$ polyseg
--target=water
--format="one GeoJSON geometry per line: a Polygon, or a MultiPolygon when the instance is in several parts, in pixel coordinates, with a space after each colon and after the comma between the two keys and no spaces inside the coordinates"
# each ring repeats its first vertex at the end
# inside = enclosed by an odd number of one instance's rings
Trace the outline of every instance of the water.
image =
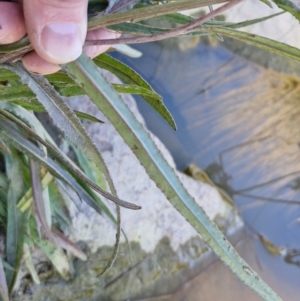
{"type": "MultiPolygon", "coordinates": [[[[145,54],[139,59],[133,59],[117,54],[113,55],[131,66],[151,84],[155,91],[162,95],[166,105],[174,117],[179,129],[175,132],[142,100],[138,98],[138,105],[150,130],[154,132],[165,144],[171,152],[179,170],[192,163],[196,164],[206,171],[215,182],[232,196],[253,236],[257,238],[257,233],[261,233],[277,246],[282,246],[288,249],[300,249],[299,230],[299,211],[300,167],[299,153],[300,139],[300,105],[298,99],[300,93],[298,79],[266,70],[230,52],[222,46],[212,47],[202,44],[182,52],[159,44],[136,45],[136,48],[145,54]]],[[[264,266],[277,275],[281,281],[297,288],[300,271],[297,261],[297,256],[293,258],[293,264],[288,264],[280,257],[269,256],[270,260],[266,260],[266,254],[262,250],[262,244],[257,241],[258,258],[269,263],[264,266]]]]}

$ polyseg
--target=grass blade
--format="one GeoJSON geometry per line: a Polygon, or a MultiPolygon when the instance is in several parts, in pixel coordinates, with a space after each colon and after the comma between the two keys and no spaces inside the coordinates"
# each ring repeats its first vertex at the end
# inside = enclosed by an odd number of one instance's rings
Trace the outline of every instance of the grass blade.
{"type": "Polygon", "coordinates": [[[299,21],[300,21],[300,7],[292,1],[288,0],[272,0],[277,6],[285,11],[290,13],[292,15],[299,21]]]}
{"type": "Polygon", "coordinates": [[[10,184],[9,185],[7,200],[7,221],[6,244],[6,248],[7,260],[8,264],[14,268],[14,271],[7,270],[7,280],[9,287],[9,291],[11,291],[15,282],[16,276],[22,255],[22,251],[24,239],[25,217],[17,207],[17,204],[24,192],[23,176],[21,171],[22,169],[22,163],[15,149],[10,147],[11,155],[5,157],[7,164],[10,168],[9,173],[10,184]]]}
{"type": "Polygon", "coordinates": [[[2,261],[2,256],[0,259],[0,293],[2,297],[3,301],[9,301],[8,288],[5,273],[2,261]]]}
{"type": "MultiPolygon", "coordinates": [[[[250,20],[237,23],[228,24],[228,25],[224,27],[234,29],[242,28],[256,24],[260,23],[267,20],[271,19],[280,15],[286,12],[283,11],[278,13],[277,13],[264,17],[250,20]]],[[[210,25],[208,24],[207,24],[208,26],[210,25]]],[[[204,25],[206,25],[205,23],[204,25]]]]}
{"type": "Polygon", "coordinates": [[[167,31],[168,30],[171,28],[162,28],[150,26],[144,24],[136,23],[120,23],[122,24],[113,25],[108,28],[110,29],[124,33],[133,34],[148,35],[152,35],[167,31]]]}
{"type": "Polygon", "coordinates": [[[105,122],[91,115],[84,112],[76,111],[74,111],[74,112],[78,118],[92,122],[99,123],[103,123],[105,122]]]}
{"type": "MultiPolygon", "coordinates": [[[[155,106],[155,102],[159,103],[161,102],[162,104],[162,97],[158,94],[153,91],[137,85],[127,84],[129,85],[121,84],[114,84],[113,86],[116,91],[121,94],[130,94],[139,95],[145,99],[151,99],[151,102],[155,101],[153,105],[149,104],[154,108],[155,106]]],[[[172,127],[174,127],[173,122],[174,122],[172,117],[168,111],[168,116],[165,118],[169,123],[172,123],[172,127]],[[170,122],[167,120],[173,120],[170,122]]],[[[159,106],[155,110],[161,115],[165,114],[160,112],[162,110],[159,106]]],[[[164,107],[165,106],[160,104],[158,105],[162,107],[164,107]]]]}
{"type": "MultiPolygon", "coordinates": [[[[241,28],[259,23],[283,14],[285,12],[281,12],[273,14],[272,14],[268,16],[254,19],[246,21],[236,23],[228,22],[213,20],[205,21],[202,26],[204,27],[208,26],[209,27],[221,27],[230,28],[234,29],[241,28]]],[[[159,19],[165,20],[172,23],[176,24],[180,24],[184,25],[189,23],[196,20],[195,19],[195,18],[185,15],[179,13],[175,13],[159,17],[159,19]]],[[[146,27],[144,30],[146,31],[146,27]]]]}
{"type": "MultiPolygon", "coordinates": [[[[50,226],[47,221],[47,216],[46,209],[44,202],[42,183],[41,184],[40,166],[34,160],[30,159],[30,169],[32,184],[32,189],[34,209],[34,216],[38,225],[41,227],[42,232],[46,237],[49,240],[54,243],[55,243],[55,239],[51,231],[50,226]]],[[[51,217],[51,212],[50,215],[51,217]]]]}

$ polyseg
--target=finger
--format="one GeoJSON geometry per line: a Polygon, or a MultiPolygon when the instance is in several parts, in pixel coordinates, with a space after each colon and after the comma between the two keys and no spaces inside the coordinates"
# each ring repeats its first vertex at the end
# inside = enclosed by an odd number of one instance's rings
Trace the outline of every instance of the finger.
{"type": "MultiPolygon", "coordinates": [[[[119,38],[121,34],[117,32],[111,31],[107,29],[103,28],[99,28],[101,29],[97,29],[90,31],[88,31],[86,39],[89,40],[95,40],[114,39],[119,38]]],[[[111,47],[108,45],[101,45],[97,46],[84,46],[83,50],[88,56],[92,58],[97,56],[102,53],[108,50],[111,47]]]]}
{"type": "MultiPolygon", "coordinates": [[[[26,69],[32,72],[46,75],[57,72],[61,68],[56,64],[52,64],[48,62],[43,59],[34,51],[33,51],[23,57],[22,61],[26,69]]],[[[119,37],[120,33],[108,30],[103,28],[104,29],[98,29],[88,32],[87,37],[88,40],[114,39],[119,37]]],[[[97,56],[102,53],[108,50],[110,46],[106,45],[100,46],[84,46],[84,50],[87,55],[92,58],[97,56]]]]}
{"type": "Polygon", "coordinates": [[[7,44],[15,42],[22,38],[26,33],[25,24],[22,7],[20,4],[7,2],[0,2],[0,44],[7,44]]]}
{"type": "Polygon", "coordinates": [[[60,68],[58,65],[50,63],[43,59],[34,51],[33,51],[26,55],[22,58],[22,62],[24,66],[28,71],[36,73],[45,75],[54,73],[60,70],[60,68]]]}
{"type": "Polygon", "coordinates": [[[79,57],[82,51],[82,47],[85,39],[87,27],[87,8],[88,0],[24,0],[23,2],[25,19],[28,36],[35,50],[41,58],[50,63],[57,64],[63,64],[74,60],[79,57]]]}

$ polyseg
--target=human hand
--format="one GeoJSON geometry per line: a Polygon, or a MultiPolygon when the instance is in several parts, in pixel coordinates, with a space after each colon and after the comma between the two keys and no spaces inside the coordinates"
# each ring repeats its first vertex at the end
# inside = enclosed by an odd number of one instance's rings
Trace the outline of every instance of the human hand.
{"type": "Polygon", "coordinates": [[[4,2],[0,1],[0,44],[9,44],[17,41],[27,33],[34,50],[22,58],[23,64],[29,71],[42,74],[48,74],[56,72],[60,69],[59,64],[67,63],[78,58],[83,50],[89,57],[94,57],[101,53],[105,52],[110,46],[91,46],[83,47],[85,39],[92,40],[109,39],[118,38],[120,34],[102,28],[87,32],[87,10],[88,0],[14,0],[14,2],[4,2]]]}

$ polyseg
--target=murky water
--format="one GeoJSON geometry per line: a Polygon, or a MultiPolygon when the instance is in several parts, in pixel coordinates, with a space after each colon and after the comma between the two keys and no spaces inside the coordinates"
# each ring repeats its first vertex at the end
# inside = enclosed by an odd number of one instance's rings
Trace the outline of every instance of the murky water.
{"type": "MultiPolygon", "coordinates": [[[[141,74],[164,99],[165,103],[175,118],[178,128],[175,132],[150,109],[142,100],[138,100],[138,104],[146,120],[148,126],[167,146],[171,150],[179,170],[192,163],[196,164],[206,171],[215,182],[229,193],[236,203],[254,238],[257,239],[257,233],[261,233],[277,246],[282,246],[287,249],[300,249],[299,231],[300,203],[300,81],[295,78],[264,69],[230,52],[222,46],[212,47],[202,44],[194,48],[181,52],[176,49],[155,44],[135,46],[145,54],[139,59],[131,59],[118,54],[114,56],[130,65],[141,74]]],[[[267,252],[262,252],[262,245],[257,240],[258,260],[265,261],[264,267],[277,275],[277,279],[295,288],[299,285],[300,269],[296,252],[294,257],[288,257],[289,265],[282,257],[266,256],[267,252]]]]}

